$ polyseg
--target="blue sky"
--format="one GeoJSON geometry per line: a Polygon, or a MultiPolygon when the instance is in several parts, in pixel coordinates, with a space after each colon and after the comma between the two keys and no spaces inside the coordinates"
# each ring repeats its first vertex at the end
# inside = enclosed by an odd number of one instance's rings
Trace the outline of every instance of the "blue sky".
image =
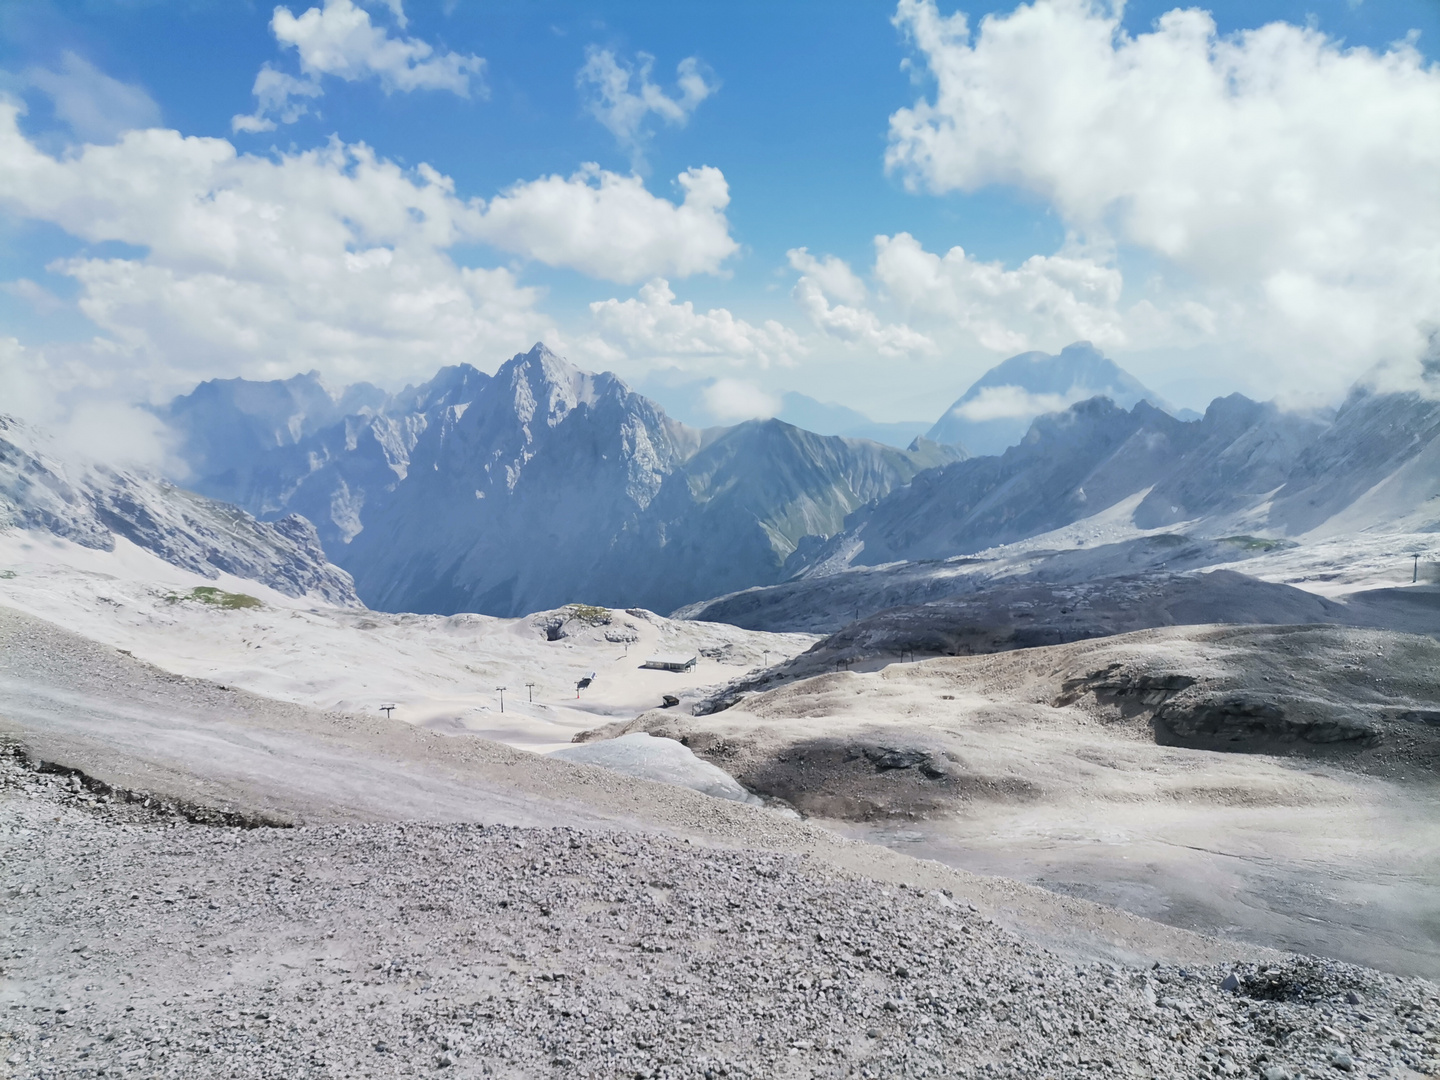
{"type": "Polygon", "coordinates": [[[0,9],[0,93],[24,107],[0,170],[0,325],[13,400],[56,415],[86,398],[161,397],[209,375],[269,376],[314,366],[336,383],[360,377],[397,385],[462,357],[488,369],[537,334],[589,367],[611,367],[642,387],[716,378],[715,419],[759,412],[790,388],[892,420],[934,415],[983,370],[1021,348],[1053,349],[1087,335],[1152,385],[1188,406],[1235,387],[1261,397],[1331,397],[1378,363],[1407,364],[1438,314],[1428,299],[1440,261],[1433,180],[1440,107],[1440,3],[1224,3],[1177,19],[1168,3],[1109,5],[1050,0],[1025,8],[920,3],[479,3],[466,0],[289,3],[284,23],[270,4],[104,0],[17,2],[0,9]],[[589,70],[619,79],[638,123],[611,114],[589,70]],[[251,91],[265,68],[293,89],[266,112],[251,91]],[[359,143],[395,174],[357,182],[359,143]],[[214,157],[225,144],[274,168],[244,171],[214,157]],[[560,233],[582,219],[595,231],[587,247],[560,233]],[[708,166],[691,202],[676,177],[708,166]],[[449,202],[433,212],[410,205],[445,189],[449,202]],[[177,133],[140,148],[130,129],[177,133]],[[347,298],[339,292],[366,273],[384,277],[347,298]],[[394,214],[447,225],[410,233],[394,214]],[[286,223],[281,238],[261,234],[277,213],[286,223]],[[1245,33],[1277,22],[1266,40],[1245,33]]]}

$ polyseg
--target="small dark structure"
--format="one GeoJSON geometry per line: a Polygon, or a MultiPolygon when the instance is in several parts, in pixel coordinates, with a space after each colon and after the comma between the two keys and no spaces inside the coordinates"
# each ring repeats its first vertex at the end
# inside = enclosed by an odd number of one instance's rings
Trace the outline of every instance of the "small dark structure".
{"type": "Polygon", "coordinates": [[[396,705],[392,703],[388,704],[383,704],[379,706],[381,711],[385,712],[387,719],[390,718],[396,705]]]}
{"type": "Polygon", "coordinates": [[[694,669],[697,663],[697,657],[693,654],[658,654],[645,661],[641,666],[647,669],[656,669],[677,672],[684,672],[694,669]]]}

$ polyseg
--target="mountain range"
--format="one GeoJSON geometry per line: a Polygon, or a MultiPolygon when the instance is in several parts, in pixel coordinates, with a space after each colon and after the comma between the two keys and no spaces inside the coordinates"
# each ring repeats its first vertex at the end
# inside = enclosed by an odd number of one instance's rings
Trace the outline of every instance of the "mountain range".
{"type": "MultiPolygon", "coordinates": [[[[950,589],[927,583],[926,565],[1065,530],[1085,529],[1064,543],[1115,542],[1163,529],[1195,538],[1321,536],[1362,531],[1440,532],[1440,373],[1410,393],[1381,393],[1358,386],[1336,411],[1304,414],[1231,394],[1193,420],[1172,415],[1143,397],[1127,407],[1104,395],[1035,417],[1018,443],[999,454],[969,457],[960,449],[917,438],[907,449],[805,430],[775,418],[703,430],[678,422],[611,373],[586,373],[539,345],[501,365],[493,377],[464,363],[392,395],[364,383],[331,394],[313,373],[270,383],[215,379],[160,409],[190,470],[183,487],[142,473],[67,461],[30,428],[7,419],[0,448],[0,523],[41,528],[91,546],[112,546],[122,536],[187,568],[252,576],[287,591],[390,610],[515,615],[573,602],[713,612],[747,609],[749,600],[704,606],[712,598],[869,567],[915,567],[864,585],[866,595],[920,598],[950,589]]],[[[1077,365],[1072,387],[1095,367],[1093,351],[1082,343],[1059,354],[1077,365]]],[[[1055,373],[1055,359],[1024,355],[999,368],[1055,373]]],[[[981,382],[1012,387],[1003,373],[981,382]]]]}
{"type": "Polygon", "coordinates": [[[1044,534],[1108,512],[1122,529],[1150,530],[1182,525],[1201,536],[1243,532],[1276,537],[1323,536],[1377,529],[1410,532],[1440,532],[1440,386],[1403,393],[1380,393],[1357,387],[1334,415],[1289,412],[1236,395],[1215,400],[1199,420],[1180,420],[1143,401],[1127,410],[1100,396],[1034,420],[1023,441],[1000,455],[971,458],[932,469],[850,516],[845,529],[822,544],[803,544],[788,566],[792,574],[829,573],[846,566],[950,558],[1044,534]]]}
{"type": "Polygon", "coordinates": [[[837,532],[847,515],[930,467],[958,459],[963,451],[920,441],[905,451],[869,441],[816,435],[774,419],[703,430],[680,424],[611,373],[587,374],[539,345],[505,363],[492,378],[468,366],[445,369],[430,382],[386,399],[366,387],[353,388],[307,412],[319,381],[307,375],[258,393],[238,380],[207,383],[171,403],[162,413],[178,434],[196,491],[231,500],[262,517],[298,511],[315,521],[330,559],[353,574],[362,599],[383,609],[449,613],[464,609],[509,616],[575,601],[666,610],[729,590],[780,581],[783,566],[803,537],[837,532]]]}

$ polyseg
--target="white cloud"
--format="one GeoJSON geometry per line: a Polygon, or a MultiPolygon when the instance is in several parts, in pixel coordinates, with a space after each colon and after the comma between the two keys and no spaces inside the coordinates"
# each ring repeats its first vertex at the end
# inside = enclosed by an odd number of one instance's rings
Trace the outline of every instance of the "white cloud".
{"type": "Polygon", "coordinates": [[[96,143],[109,142],[124,131],[151,126],[159,121],[160,108],[143,88],[122,82],[104,73],[73,51],[62,52],[58,71],[34,66],[22,73],[24,81],[51,98],[56,116],[81,140],[96,143]]]}
{"type": "MultiPolygon", "coordinates": [[[[292,123],[309,109],[295,97],[320,97],[322,76],[333,76],[349,82],[375,78],[386,93],[441,89],[468,98],[474,92],[487,93],[482,78],[485,62],[480,56],[438,51],[420,39],[392,37],[384,28],[373,25],[368,12],[348,0],[325,0],[324,8],[312,7],[298,16],[283,6],[275,8],[270,27],[279,45],[297,49],[302,79],[264,65],[252,90],[257,99],[256,113],[232,118],[234,131],[253,132],[273,130],[275,122],[292,123]]],[[[401,29],[407,25],[400,0],[386,2],[401,29]]]]}
{"type": "Polygon", "coordinates": [[[592,331],[577,343],[579,349],[602,364],[633,369],[653,366],[712,371],[717,363],[758,368],[792,365],[803,349],[799,336],[773,319],[758,327],[736,317],[724,307],[698,312],[691,301],[678,302],[666,279],[656,279],[639,288],[637,297],[625,300],[611,299],[590,303],[592,331]]]}
{"type": "Polygon", "coordinates": [[[0,207],[23,218],[46,221],[87,242],[119,241],[146,249],[140,257],[76,257],[51,265],[80,284],[78,305],[103,335],[85,346],[47,347],[53,382],[71,384],[98,377],[163,394],[217,372],[267,378],[316,367],[339,382],[364,377],[386,382],[433,372],[437,365],[504,354],[553,335],[553,326],[537,312],[538,290],[520,286],[509,269],[463,269],[450,260],[445,249],[474,236],[483,216],[478,204],[458,200],[448,179],[425,167],[409,172],[359,146],[331,145],[307,152],[273,157],[241,156],[229,142],[156,129],[130,132],[114,146],[90,146],[58,158],[42,152],[18,129],[16,106],[0,102],[0,207]]]}
{"type": "Polygon", "coordinates": [[[252,90],[257,102],[256,113],[249,115],[242,114],[232,117],[232,131],[254,133],[275,130],[277,117],[280,123],[293,123],[310,110],[304,101],[295,99],[320,97],[323,93],[318,81],[300,78],[281,71],[266,63],[257,74],[252,90]]]}
{"type": "Polygon", "coordinates": [[[552,265],[572,268],[594,277],[628,284],[658,275],[687,276],[698,273],[718,273],[724,261],[738,250],[724,213],[729,201],[728,186],[721,171],[710,166],[688,170],[676,179],[685,196],[679,206],[649,193],[638,176],[623,176],[588,165],[570,177],[550,176],[517,185],[490,201],[475,229],[476,236],[498,247],[552,265]]]}
{"type": "Polygon", "coordinates": [[[891,237],[877,236],[875,276],[902,310],[944,320],[972,336],[983,348],[1002,353],[1015,353],[1031,347],[1059,347],[1081,338],[1106,348],[1125,344],[1128,338],[1119,308],[1123,283],[1120,272],[1086,257],[1034,256],[1012,271],[1000,264],[975,261],[956,245],[942,256],[928,252],[907,232],[891,237]]]}
{"type": "Polygon", "coordinates": [[[720,378],[709,384],[702,393],[703,402],[706,409],[717,422],[724,424],[757,418],[770,418],[780,411],[780,400],[749,382],[731,378],[720,378]]]}
{"type": "Polygon", "coordinates": [[[792,296],[814,325],[826,335],[867,348],[887,358],[922,352],[933,352],[935,347],[931,339],[905,325],[884,323],[876,313],[868,308],[830,303],[818,283],[807,276],[801,276],[792,290],[792,296]]]}
{"type": "Polygon", "coordinates": [[[1016,385],[984,387],[973,399],[951,409],[952,414],[971,421],[984,421],[1000,419],[1032,418],[1039,415],[1061,411],[1078,401],[1094,396],[1091,392],[1075,388],[1068,394],[1033,394],[1016,385]]]}
{"type": "Polygon", "coordinates": [[[792,268],[802,273],[790,294],[816,328],[829,337],[860,346],[886,358],[935,351],[935,344],[930,338],[902,324],[887,324],[866,305],[867,291],[863,283],[844,260],[832,255],[817,259],[803,247],[787,251],[787,260],[792,268]],[[839,304],[831,304],[831,297],[841,300],[839,304]]]}
{"type": "Polygon", "coordinates": [[[1279,23],[1221,38],[1209,14],[1195,9],[1170,11],[1147,32],[1131,36],[1119,26],[1119,8],[1080,0],[1041,0],[983,20],[973,37],[964,14],[941,16],[932,0],[900,0],[894,21],[912,38],[935,92],[892,115],[887,164],[914,189],[972,191],[988,184],[1016,185],[1048,199],[1071,227],[1097,240],[1109,237],[1168,259],[1190,300],[1227,313],[1222,325],[1233,339],[1249,341],[1294,380],[1328,378],[1340,385],[1381,355],[1419,351],[1422,323],[1440,315],[1440,201],[1434,194],[1440,168],[1440,69],[1404,42],[1383,53],[1343,46],[1314,29],[1279,23]]]}
{"type": "Polygon", "coordinates": [[[404,11],[403,0],[366,0],[368,6],[386,8],[390,13],[392,18],[400,29],[406,29],[408,25],[408,19],[404,11]]]}
{"type": "Polygon", "coordinates": [[[101,368],[59,355],[62,350],[27,347],[13,338],[0,338],[0,412],[27,420],[55,438],[57,446],[86,458],[111,464],[147,466],[173,474],[183,471],[183,464],[174,457],[171,435],[152,411],[130,403],[115,394],[115,380],[101,368]]]}
{"type": "Polygon", "coordinates": [[[672,97],[650,79],[655,57],[642,52],[634,65],[619,59],[611,50],[589,46],[586,61],[577,74],[576,81],[587,109],[632,156],[633,165],[638,171],[644,165],[644,146],[652,135],[647,122],[652,115],[672,127],[683,127],[701,102],[717,91],[719,83],[706,75],[698,59],[692,56],[681,61],[677,68],[677,94],[672,97]]]}
{"type": "Polygon", "coordinates": [[[811,255],[805,246],[787,251],[787,259],[790,267],[811,279],[829,296],[851,305],[860,306],[867,301],[867,291],[861,279],[855,274],[846,261],[830,254],[819,260],[811,255]]]}
{"type": "Polygon", "coordinates": [[[64,306],[64,301],[34,281],[26,278],[21,278],[13,281],[0,283],[0,291],[24,301],[38,314],[43,315],[53,314],[64,306]]]}

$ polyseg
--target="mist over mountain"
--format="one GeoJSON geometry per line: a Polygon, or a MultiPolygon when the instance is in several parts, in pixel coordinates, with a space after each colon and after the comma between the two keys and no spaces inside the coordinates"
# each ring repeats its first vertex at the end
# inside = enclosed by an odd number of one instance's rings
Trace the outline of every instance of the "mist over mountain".
{"type": "Polygon", "coordinates": [[[262,522],[234,506],[181,489],[169,481],[140,472],[73,458],[57,449],[43,433],[14,418],[0,415],[0,527],[40,531],[91,549],[113,551],[120,537],[172,564],[213,579],[223,572],[260,582],[288,596],[306,596],[337,605],[359,605],[350,576],[328,563],[312,524],[294,513],[271,522],[262,522]]]}
{"type": "MultiPolygon", "coordinates": [[[[1011,357],[982,374],[927,432],[926,437],[940,443],[963,446],[974,455],[998,455],[1021,441],[1035,417],[1065,409],[1076,402],[1095,397],[1106,397],[1125,410],[1144,400],[1166,412],[1175,412],[1164,401],[1086,341],[1069,345],[1055,355],[1034,351],[1011,357]]],[[[1186,419],[1195,415],[1180,413],[1186,419]]]]}

